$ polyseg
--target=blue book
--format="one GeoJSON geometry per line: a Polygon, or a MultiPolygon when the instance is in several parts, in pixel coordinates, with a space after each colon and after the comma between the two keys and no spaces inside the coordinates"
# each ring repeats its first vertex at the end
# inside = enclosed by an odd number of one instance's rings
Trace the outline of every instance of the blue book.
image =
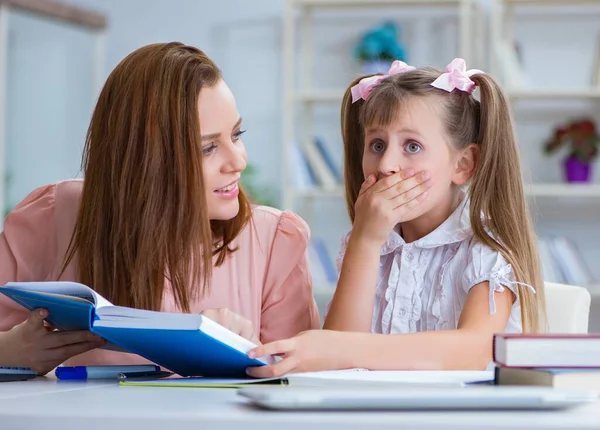
{"type": "Polygon", "coordinates": [[[327,166],[331,172],[338,182],[343,182],[343,178],[340,169],[334,160],[332,156],[328,150],[324,142],[319,138],[315,138],[314,142],[319,152],[323,158],[327,166]]]}
{"type": "Polygon", "coordinates": [[[250,359],[246,353],[258,345],[234,333],[203,315],[149,311],[125,307],[114,306],[110,302],[87,286],[73,282],[12,282],[0,287],[1,293],[30,310],[45,308],[49,313],[46,321],[58,330],[88,330],[109,341],[108,348],[137,354],[182,376],[202,376],[235,378],[246,377],[245,368],[253,366],[260,366],[274,362],[272,357],[250,359]]]}
{"type": "Polygon", "coordinates": [[[338,278],[337,270],[329,255],[324,242],[321,238],[314,237],[312,241],[317,253],[323,268],[326,274],[328,283],[334,286],[337,282],[338,278]]]}

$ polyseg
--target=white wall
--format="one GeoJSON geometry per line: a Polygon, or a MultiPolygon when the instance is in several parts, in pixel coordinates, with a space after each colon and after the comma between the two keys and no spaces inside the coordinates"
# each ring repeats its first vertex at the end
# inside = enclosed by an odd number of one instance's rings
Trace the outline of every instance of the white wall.
{"type": "Polygon", "coordinates": [[[127,54],[143,45],[157,42],[178,41],[196,46],[203,50],[219,65],[236,98],[247,132],[244,136],[249,155],[249,161],[259,167],[262,183],[277,189],[279,184],[279,143],[281,134],[280,117],[280,20],[284,2],[277,0],[228,1],[186,0],[69,0],[70,3],[91,8],[107,14],[109,27],[106,44],[106,76],[127,54]]]}
{"type": "Polygon", "coordinates": [[[66,178],[79,176],[81,155],[89,119],[96,97],[94,86],[94,53],[95,39],[92,32],[73,25],[67,25],[16,9],[9,12],[8,19],[5,140],[6,152],[5,174],[9,182],[5,196],[6,207],[11,208],[28,194],[35,187],[66,178]]]}

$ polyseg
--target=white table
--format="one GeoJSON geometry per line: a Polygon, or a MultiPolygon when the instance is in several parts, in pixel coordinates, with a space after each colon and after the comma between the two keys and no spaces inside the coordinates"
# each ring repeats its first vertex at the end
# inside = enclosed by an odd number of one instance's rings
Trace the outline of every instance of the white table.
{"type": "Polygon", "coordinates": [[[195,429],[244,430],[249,429],[272,430],[405,429],[430,429],[434,430],[465,429],[600,429],[600,402],[565,411],[543,412],[376,412],[279,412],[259,410],[250,406],[232,389],[162,388],[118,386],[117,382],[78,382],[60,381],[50,378],[38,378],[32,381],[0,383],[0,428],[21,429],[118,430],[141,428],[145,430],[162,429],[195,429]]]}

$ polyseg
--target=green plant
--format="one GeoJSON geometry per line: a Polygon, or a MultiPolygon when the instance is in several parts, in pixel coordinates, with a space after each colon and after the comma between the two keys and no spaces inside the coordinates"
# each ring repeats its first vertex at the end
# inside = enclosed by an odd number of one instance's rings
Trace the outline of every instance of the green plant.
{"type": "MultiPolygon", "coordinates": [[[[4,204],[4,206],[2,212],[3,219],[9,214],[13,207],[9,204],[4,202],[0,202],[0,205],[4,204]]],[[[7,188],[8,190],[12,179],[12,176],[10,172],[5,173],[4,184],[4,191],[6,192],[7,188]]],[[[6,200],[6,194],[5,196],[5,202],[6,200]]]]}
{"type": "Polygon", "coordinates": [[[564,126],[557,127],[554,132],[551,138],[545,143],[544,148],[546,154],[552,154],[564,146],[568,146],[568,157],[572,157],[576,158],[582,163],[587,164],[593,161],[597,155],[600,147],[600,136],[593,121],[588,119],[585,119],[572,122],[564,126]]]}
{"type": "Polygon", "coordinates": [[[360,62],[381,61],[391,62],[395,60],[406,61],[406,53],[404,47],[398,43],[398,26],[392,22],[384,22],[379,26],[372,29],[363,34],[354,48],[354,55],[360,62]]]}
{"type": "Polygon", "coordinates": [[[267,206],[275,207],[274,191],[270,188],[256,184],[256,178],[258,170],[255,166],[248,164],[242,174],[241,181],[242,186],[248,195],[252,203],[267,206]]]}

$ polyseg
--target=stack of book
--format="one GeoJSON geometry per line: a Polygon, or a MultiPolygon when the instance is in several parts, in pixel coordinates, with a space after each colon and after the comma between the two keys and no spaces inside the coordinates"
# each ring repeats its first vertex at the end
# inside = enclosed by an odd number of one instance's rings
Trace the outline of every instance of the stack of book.
{"type": "Polygon", "coordinates": [[[495,370],[495,384],[500,385],[522,385],[549,386],[557,388],[566,388],[600,390],[600,334],[549,334],[537,335],[499,334],[494,337],[493,350],[493,358],[496,365],[495,370]]]}

